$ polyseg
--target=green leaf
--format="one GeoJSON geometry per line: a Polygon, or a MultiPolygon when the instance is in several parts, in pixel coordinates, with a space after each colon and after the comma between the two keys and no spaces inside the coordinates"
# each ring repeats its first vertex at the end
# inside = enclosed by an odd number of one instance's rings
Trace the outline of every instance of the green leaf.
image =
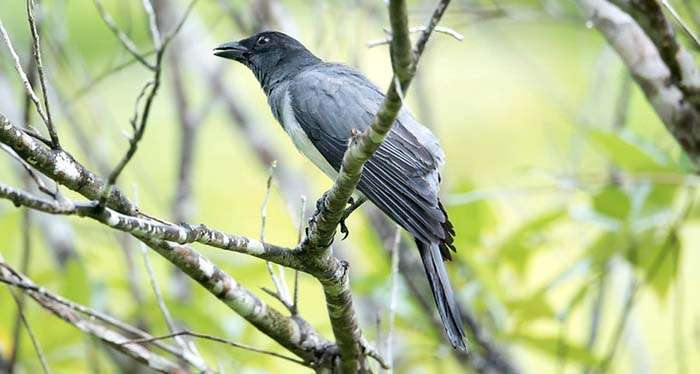
{"type": "Polygon", "coordinates": [[[476,279],[478,279],[480,285],[484,287],[490,295],[495,297],[502,301],[506,300],[507,296],[502,285],[496,273],[497,268],[493,264],[475,256],[460,255],[460,260],[462,264],[466,265],[467,268],[472,271],[476,279]]]}
{"type": "Polygon", "coordinates": [[[669,185],[653,184],[647,197],[643,204],[641,214],[651,214],[658,213],[672,209],[676,197],[680,189],[678,185],[669,185]]]}
{"type": "Polygon", "coordinates": [[[627,243],[619,231],[606,231],[590,244],[584,253],[584,256],[590,258],[594,265],[601,265],[609,260],[612,256],[627,248],[627,243]]]}
{"type": "Polygon", "coordinates": [[[595,211],[601,214],[618,220],[623,221],[627,218],[631,209],[631,202],[627,194],[618,187],[614,186],[608,186],[597,192],[593,197],[593,207],[595,211]]]}
{"type": "Polygon", "coordinates": [[[544,213],[527,222],[509,236],[504,242],[499,252],[499,256],[514,268],[519,275],[524,275],[528,267],[529,261],[533,254],[544,244],[545,240],[544,234],[547,229],[565,215],[565,211],[560,208],[555,210],[544,213]]]}
{"type": "Polygon", "coordinates": [[[660,299],[665,299],[671,286],[677,275],[681,253],[681,248],[680,241],[677,236],[676,232],[672,232],[667,239],[660,243],[653,243],[639,249],[638,266],[645,274],[645,279],[655,292],[660,299]]]}
{"type": "Polygon", "coordinates": [[[590,130],[587,135],[591,141],[598,146],[603,153],[618,166],[627,171],[646,172],[679,170],[677,165],[672,165],[668,159],[661,151],[653,149],[647,144],[642,145],[640,141],[633,138],[631,134],[623,131],[619,132],[615,132],[600,130],[590,130]]]}
{"type": "Polygon", "coordinates": [[[554,310],[547,300],[545,292],[539,291],[531,295],[506,302],[509,310],[510,310],[512,316],[516,322],[517,326],[521,327],[526,324],[541,319],[553,319],[557,316],[554,310]]]}
{"type": "Polygon", "coordinates": [[[590,283],[587,282],[582,285],[579,288],[569,301],[565,309],[562,312],[560,316],[565,318],[569,316],[582,302],[585,298],[590,288],[590,283]]]}
{"type": "MultiPolygon", "coordinates": [[[[481,244],[483,235],[493,230],[498,222],[496,215],[489,201],[483,198],[472,199],[467,202],[456,202],[448,207],[450,217],[455,227],[459,227],[459,233],[455,239],[457,248],[468,246],[471,247],[481,244]]],[[[474,185],[469,182],[464,182],[456,189],[463,192],[459,195],[464,196],[468,195],[475,190],[474,185]]]]}
{"type": "Polygon", "coordinates": [[[558,336],[542,336],[526,333],[517,333],[507,336],[514,342],[519,343],[527,347],[538,351],[553,357],[564,357],[568,360],[589,365],[593,365],[597,364],[599,360],[592,354],[588,348],[581,344],[564,339],[558,336]]]}

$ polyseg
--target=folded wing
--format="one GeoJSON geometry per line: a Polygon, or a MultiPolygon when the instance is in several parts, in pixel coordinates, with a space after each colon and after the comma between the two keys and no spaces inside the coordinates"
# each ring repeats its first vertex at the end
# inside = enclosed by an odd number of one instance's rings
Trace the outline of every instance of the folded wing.
{"type": "MultiPolygon", "coordinates": [[[[367,162],[358,186],[359,190],[382,211],[421,241],[427,243],[439,243],[443,257],[448,258],[454,232],[438,199],[439,168],[442,163],[443,155],[436,138],[406,111],[401,111],[388,136],[371,159],[367,162]]],[[[295,118],[316,148],[334,169],[339,169],[353,129],[363,131],[370,125],[384,97],[380,90],[358,72],[344,65],[321,64],[298,75],[289,87],[295,118]]]]}

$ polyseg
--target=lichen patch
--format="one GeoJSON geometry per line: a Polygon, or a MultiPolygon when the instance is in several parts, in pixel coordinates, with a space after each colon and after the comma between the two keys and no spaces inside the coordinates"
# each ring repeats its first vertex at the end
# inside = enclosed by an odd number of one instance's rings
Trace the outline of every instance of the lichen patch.
{"type": "Polygon", "coordinates": [[[81,174],[79,170],[73,161],[63,152],[59,152],[55,159],[54,172],[58,175],[62,175],[70,179],[74,180],[79,179],[81,174]]]}

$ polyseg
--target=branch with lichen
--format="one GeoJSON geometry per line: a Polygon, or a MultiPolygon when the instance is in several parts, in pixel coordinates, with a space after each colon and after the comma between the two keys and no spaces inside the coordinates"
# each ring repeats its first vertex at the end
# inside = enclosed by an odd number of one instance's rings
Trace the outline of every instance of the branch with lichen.
{"type": "MultiPolygon", "coordinates": [[[[350,139],[350,144],[344,155],[338,176],[333,186],[317,204],[317,210],[309,224],[307,237],[302,247],[303,252],[320,254],[321,257],[326,257],[340,221],[344,218],[345,208],[359,181],[364,165],[380,146],[391,129],[402,107],[404,95],[415,75],[416,67],[427,41],[449,4],[449,0],[441,0],[416,44],[415,49],[411,49],[410,34],[405,0],[394,0],[389,2],[389,15],[392,39],[390,45],[390,50],[394,77],[382,103],[370,127],[362,133],[350,139]]],[[[344,372],[355,372],[365,367],[361,333],[354,310],[349,284],[347,269],[343,268],[339,278],[330,278],[325,275],[326,270],[322,261],[317,272],[312,272],[322,283],[335,338],[340,351],[341,367],[344,372]]]]}
{"type": "Polygon", "coordinates": [[[176,225],[140,214],[134,204],[114,188],[104,207],[99,207],[95,202],[100,196],[104,181],[86,169],[64,150],[54,151],[44,144],[24,134],[0,114],[0,141],[10,147],[22,158],[50,178],[76,191],[92,201],[84,203],[43,199],[4,185],[0,186],[0,198],[10,200],[15,204],[54,214],[75,215],[92,218],[112,228],[130,233],[148,245],[199,283],[233,310],[280,344],[311,364],[321,365],[320,360],[336,350],[334,346],[319,334],[305,320],[285,316],[263,302],[229,275],[221,271],[207,259],[183,244],[197,241],[201,243],[252,255],[294,268],[303,268],[293,250],[266,244],[256,240],[212,230],[202,225],[176,225]],[[123,213],[116,209],[133,213],[123,213]]]}
{"type": "MultiPolygon", "coordinates": [[[[336,357],[340,356],[340,369],[344,372],[355,372],[366,369],[366,356],[375,356],[362,338],[352,301],[347,264],[330,255],[328,249],[346,203],[355,188],[364,164],[387,135],[402,105],[403,95],[414,75],[418,59],[431,32],[435,28],[449,1],[441,1],[413,50],[409,39],[405,3],[393,0],[390,5],[392,32],[391,55],[395,76],[385,100],[370,129],[354,138],[344,159],[339,180],[322,201],[322,208],[311,223],[306,244],[292,249],[276,246],[256,240],[211,229],[203,225],[174,224],[144,214],[116,188],[111,188],[120,172],[128,163],[145,128],[148,108],[157,87],[146,87],[147,104],[138,126],[134,125],[136,134],[125,157],[106,182],[79,163],[65,150],[52,149],[11,124],[4,116],[0,115],[0,142],[9,146],[19,157],[45,175],[86,197],[88,202],[43,199],[0,184],[0,197],[30,208],[51,213],[87,217],[114,229],[130,233],[165,257],[259,329],[315,368],[338,368],[336,357]],[[311,274],[322,284],[337,345],[331,344],[298,316],[287,317],[268,306],[205,258],[185,245],[194,242],[247,254],[311,274]]],[[[161,40],[152,12],[148,12],[154,43],[161,52],[174,33],[161,40]]],[[[154,71],[156,83],[160,68],[154,71]]],[[[146,9],[151,4],[144,1],[146,9]]]]}
{"type": "Polygon", "coordinates": [[[696,165],[700,164],[700,100],[698,96],[700,92],[700,73],[694,60],[687,50],[676,42],[674,32],[657,1],[653,0],[576,0],[584,15],[600,31],[620,57],[666,127],[690,158],[696,165]]]}

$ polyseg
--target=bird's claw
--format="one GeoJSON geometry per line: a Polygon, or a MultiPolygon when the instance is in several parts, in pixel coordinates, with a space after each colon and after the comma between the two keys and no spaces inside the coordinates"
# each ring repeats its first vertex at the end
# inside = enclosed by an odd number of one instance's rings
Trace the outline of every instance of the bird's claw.
{"type": "Polygon", "coordinates": [[[349,235],[349,230],[345,222],[345,219],[348,217],[345,217],[341,219],[339,223],[341,233],[344,234],[341,240],[345,240],[349,235]]]}

